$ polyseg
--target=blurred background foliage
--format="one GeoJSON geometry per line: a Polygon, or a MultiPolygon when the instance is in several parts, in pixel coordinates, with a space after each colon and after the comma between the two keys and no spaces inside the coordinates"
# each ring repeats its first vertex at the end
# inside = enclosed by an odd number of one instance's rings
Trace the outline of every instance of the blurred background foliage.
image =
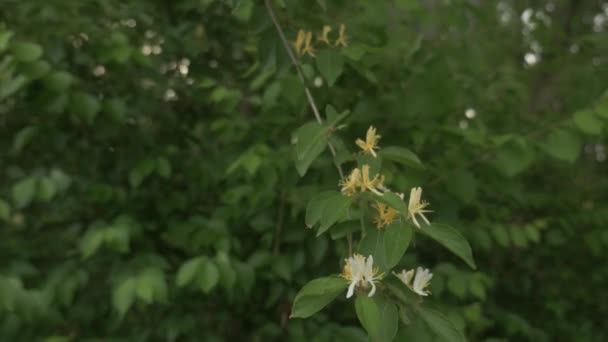
{"type": "MultiPolygon", "coordinates": [[[[365,340],[350,302],[342,299],[310,320],[287,320],[295,292],[310,279],[338,272],[347,247],[325,235],[318,238],[304,226],[304,208],[313,194],[337,188],[338,177],[328,152],[316,161],[303,179],[296,172],[290,140],[293,130],[313,118],[301,86],[261,1],[151,0],[30,1],[2,0],[0,10],[0,329],[2,339],[21,341],[165,340],[169,341],[272,340],[308,341],[365,340]]],[[[394,168],[387,175],[394,187],[406,192],[413,185],[422,185],[434,211],[433,219],[451,223],[471,241],[479,270],[473,272],[438,245],[417,239],[401,263],[427,265],[434,273],[431,298],[472,341],[606,341],[608,268],[603,267],[608,256],[608,214],[605,135],[608,116],[608,3],[601,0],[455,0],[331,1],[277,0],[273,4],[290,40],[301,28],[318,36],[324,25],[331,25],[334,40],[342,23],[349,38],[348,47],[328,47],[316,40],[317,57],[302,56],[302,66],[317,103],[351,111],[343,137],[347,147],[372,123],[383,136],[381,145],[405,145],[422,157],[426,169],[394,168]]],[[[435,339],[425,330],[400,331],[399,338],[420,341],[435,339]]]]}

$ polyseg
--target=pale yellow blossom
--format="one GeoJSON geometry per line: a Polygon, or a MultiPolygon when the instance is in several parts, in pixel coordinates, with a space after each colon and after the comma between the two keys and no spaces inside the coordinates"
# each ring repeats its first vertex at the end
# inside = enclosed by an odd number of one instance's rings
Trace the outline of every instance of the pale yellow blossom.
{"type": "Polygon", "coordinates": [[[353,296],[355,287],[359,287],[366,290],[371,285],[371,289],[367,297],[372,297],[376,291],[376,287],[375,282],[382,279],[383,274],[378,274],[379,270],[378,267],[373,267],[373,256],[369,255],[367,258],[360,254],[356,254],[346,260],[343,271],[340,276],[350,282],[346,297],[349,298],[353,296]]]}
{"type": "Polygon", "coordinates": [[[334,44],[335,47],[341,46],[346,47],[348,46],[348,38],[345,33],[345,25],[343,24],[341,24],[339,30],[339,36],[336,40],[334,44]]]}
{"type": "Polygon", "coordinates": [[[375,150],[379,149],[378,142],[382,136],[376,134],[376,128],[370,126],[366,133],[366,140],[358,139],[356,140],[356,144],[362,149],[364,153],[368,153],[375,157],[377,156],[375,150]]]}
{"type": "Polygon", "coordinates": [[[424,201],[421,201],[421,197],[422,191],[421,187],[416,187],[411,189],[408,207],[408,219],[412,219],[413,223],[420,229],[420,225],[416,219],[416,215],[420,216],[427,224],[430,224],[429,220],[425,217],[424,213],[432,211],[424,209],[430,204],[424,201]]]}

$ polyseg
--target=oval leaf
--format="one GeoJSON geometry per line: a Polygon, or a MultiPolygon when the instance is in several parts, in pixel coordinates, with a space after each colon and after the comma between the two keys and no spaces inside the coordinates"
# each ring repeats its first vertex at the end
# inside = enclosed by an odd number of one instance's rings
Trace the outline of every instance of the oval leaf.
{"type": "Polygon", "coordinates": [[[319,278],[311,281],[304,286],[295,297],[290,318],[306,318],[311,316],[322,309],[333,300],[348,287],[348,282],[344,279],[335,276],[329,277],[319,278]]]}
{"type": "Polygon", "coordinates": [[[421,307],[416,311],[422,319],[436,335],[440,337],[443,341],[452,342],[466,342],[465,338],[461,331],[459,331],[449,319],[440,312],[434,309],[421,307]]]}
{"type": "Polygon", "coordinates": [[[467,263],[471,268],[475,269],[476,267],[473,257],[471,248],[467,240],[455,229],[449,226],[441,224],[431,224],[433,225],[423,227],[420,231],[431,238],[438,242],[467,263]]]}

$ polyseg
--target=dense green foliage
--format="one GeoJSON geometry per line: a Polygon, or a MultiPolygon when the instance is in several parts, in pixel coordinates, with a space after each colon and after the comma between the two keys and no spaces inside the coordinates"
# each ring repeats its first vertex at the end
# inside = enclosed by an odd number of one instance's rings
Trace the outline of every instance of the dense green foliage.
{"type": "MultiPolygon", "coordinates": [[[[306,204],[319,193],[338,190],[339,176],[327,149],[305,171],[292,142],[297,128],[314,119],[300,82],[262,2],[250,0],[146,0],[36,1],[2,0],[0,8],[0,337],[15,341],[146,340],[195,341],[206,340],[366,340],[356,314],[370,304],[364,297],[345,299],[343,290],[332,304],[309,319],[289,318],[295,295],[309,280],[339,273],[348,249],[337,228],[319,236],[306,227],[306,204]]],[[[605,134],[608,123],[608,3],[599,0],[477,1],[374,1],[276,0],[273,5],[290,41],[296,39],[298,30],[312,31],[316,55],[300,57],[306,79],[319,107],[350,112],[333,143],[340,147],[342,162],[357,151],[354,142],[372,124],[382,136],[379,146],[403,146],[416,153],[425,166],[388,164],[383,171],[393,187],[407,193],[412,186],[422,186],[434,212],[429,217],[458,229],[471,242],[476,270],[427,237],[415,235],[400,266],[426,265],[435,273],[426,302],[439,310],[423,306],[407,328],[398,330],[399,340],[426,341],[450,339],[451,330],[434,337],[429,333],[441,312],[472,341],[606,341],[608,269],[603,266],[608,256],[608,211],[605,134]],[[329,47],[317,39],[324,25],[331,25],[330,38],[336,40],[340,24],[345,24],[348,46],[329,47]]]]}

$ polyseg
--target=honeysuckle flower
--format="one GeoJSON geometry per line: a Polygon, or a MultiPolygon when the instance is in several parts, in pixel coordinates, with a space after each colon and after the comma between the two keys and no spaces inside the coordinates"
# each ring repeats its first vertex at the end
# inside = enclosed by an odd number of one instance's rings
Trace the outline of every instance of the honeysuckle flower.
{"type": "Polygon", "coordinates": [[[423,209],[429,205],[429,202],[421,201],[422,187],[416,187],[411,189],[408,207],[408,219],[411,218],[415,225],[419,228],[421,228],[420,225],[416,219],[416,215],[418,215],[428,224],[430,224],[429,220],[425,217],[424,213],[432,211],[423,209]]]}
{"type": "Polygon", "coordinates": [[[306,37],[306,32],[300,29],[298,32],[296,40],[293,43],[295,49],[298,56],[302,55],[302,50],[306,37]]]}
{"type": "Polygon", "coordinates": [[[379,140],[381,136],[376,134],[376,129],[371,125],[366,132],[366,140],[358,139],[356,140],[356,144],[362,149],[364,153],[368,153],[375,157],[377,156],[375,151],[379,148],[377,145],[379,140]]]}
{"type": "Polygon", "coordinates": [[[315,57],[315,50],[313,46],[311,44],[312,37],[312,33],[310,31],[306,33],[305,37],[305,41],[304,46],[302,50],[302,54],[306,54],[305,53],[311,56],[311,57],[315,57]]]}
{"type": "Polygon", "coordinates": [[[371,289],[368,294],[368,297],[372,297],[376,291],[376,287],[375,282],[380,280],[384,274],[378,274],[378,268],[373,266],[373,256],[371,255],[366,258],[362,255],[358,254],[354,254],[353,256],[346,259],[343,271],[340,276],[350,282],[347,293],[346,298],[352,297],[354,293],[355,287],[366,289],[371,285],[371,289]]]}
{"type": "Polygon", "coordinates": [[[398,215],[398,211],[391,207],[386,204],[380,202],[376,202],[373,206],[378,212],[374,218],[374,222],[379,230],[380,229],[392,223],[398,215]]]}
{"type": "Polygon", "coordinates": [[[336,40],[334,44],[335,47],[341,46],[346,47],[348,46],[348,38],[345,34],[345,25],[343,24],[341,24],[339,30],[339,36],[336,40]]]}
{"type": "Polygon", "coordinates": [[[344,180],[340,181],[341,191],[344,195],[348,196],[352,196],[356,193],[357,189],[361,182],[361,171],[357,168],[352,170],[350,175],[344,180]]]}
{"type": "Polygon", "coordinates": [[[318,40],[323,42],[327,44],[327,45],[331,45],[328,35],[332,30],[331,26],[327,25],[323,25],[323,30],[321,35],[322,36],[317,38],[318,40]]]}
{"type": "Polygon", "coordinates": [[[360,186],[361,192],[368,190],[379,196],[383,196],[383,193],[378,190],[378,188],[383,187],[384,176],[379,175],[375,175],[373,179],[370,179],[369,170],[369,165],[363,164],[361,171],[361,179],[360,186]]]}
{"type": "Polygon", "coordinates": [[[418,267],[415,272],[414,269],[407,271],[405,269],[399,274],[393,272],[393,274],[399,278],[404,284],[414,292],[421,296],[426,296],[431,293],[426,288],[430,285],[430,281],[434,275],[427,269],[423,269],[422,267],[418,267]]]}

